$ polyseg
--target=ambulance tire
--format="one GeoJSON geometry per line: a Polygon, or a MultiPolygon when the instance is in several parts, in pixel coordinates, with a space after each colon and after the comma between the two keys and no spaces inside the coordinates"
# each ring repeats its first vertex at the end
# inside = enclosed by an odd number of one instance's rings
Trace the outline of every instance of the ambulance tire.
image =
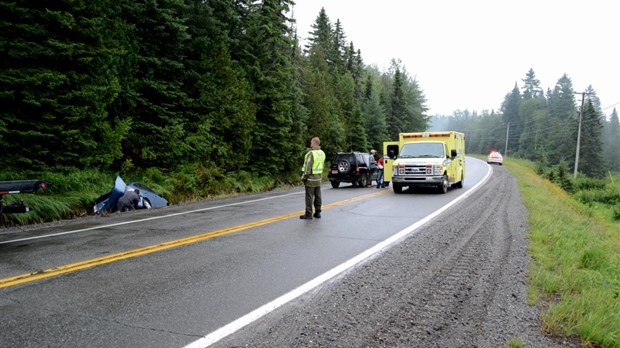
{"type": "Polygon", "coordinates": [[[438,185],[438,187],[439,191],[443,194],[447,193],[448,189],[448,188],[450,185],[448,179],[449,178],[445,175],[444,174],[442,181],[442,183],[438,185]]]}
{"type": "Polygon", "coordinates": [[[392,184],[393,190],[394,192],[398,194],[402,193],[403,186],[400,184],[394,183],[392,184]]]}

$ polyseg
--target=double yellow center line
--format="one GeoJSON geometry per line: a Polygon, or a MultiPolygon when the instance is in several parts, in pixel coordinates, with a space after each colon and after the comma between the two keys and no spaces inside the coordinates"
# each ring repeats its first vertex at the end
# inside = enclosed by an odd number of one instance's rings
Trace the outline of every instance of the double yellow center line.
{"type": "MultiPolygon", "coordinates": [[[[217,230],[203,233],[188,237],[139,248],[79,262],[6,278],[0,279],[0,288],[4,288],[20,284],[34,281],[101,265],[135,257],[194,243],[220,236],[253,228],[296,217],[297,217],[305,211],[297,211],[291,213],[217,230]]],[[[389,191],[387,190],[382,190],[377,192],[356,197],[332,203],[322,206],[323,210],[362,200],[367,199],[389,191]]]]}

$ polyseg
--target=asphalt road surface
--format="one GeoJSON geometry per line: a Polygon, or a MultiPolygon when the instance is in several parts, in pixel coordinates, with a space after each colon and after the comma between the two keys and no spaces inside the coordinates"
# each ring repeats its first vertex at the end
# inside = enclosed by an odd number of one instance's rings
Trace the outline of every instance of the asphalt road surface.
{"type": "Polygon", "coordinates": [[[525,304],[525,281],[527,273],[526,232],[527,217],[513,179],[502,167],[490,167],[482,161],[468,158],[465,186],[442,195],[425,189],[396,194],[386,189],[323,186],[324,218],[310,221],[298,220],[303,208],[303,188],[222,199],[98,218],[94,217],[18,229],[0,229],[0,347],[162,347],[246,346],[253,347],[471,346],[496,347],[515,337],[538,346],[556,345],[538,331],[537,311],[525,304]]]}

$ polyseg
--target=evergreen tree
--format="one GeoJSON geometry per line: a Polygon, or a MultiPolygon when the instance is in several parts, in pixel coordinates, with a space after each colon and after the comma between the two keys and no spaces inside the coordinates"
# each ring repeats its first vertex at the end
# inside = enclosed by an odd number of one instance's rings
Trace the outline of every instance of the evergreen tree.
{"type": "Polygon", "coordinates": [[[344,71],[346,66],[345,53],[347,48],[346,43],[346,37],[339,18],[334,25],[332,33],[332,38],[333,42],[331,46],[331,49],[328,53],[327,57],[332,63],[338,72],[344,71]]]}
{"type": "Polygon", "coordinates": [[[620,123],[618,115],[617,110],[614,108],[609,121],[605,138],[605,157],[612,171],[620,171],[620,151],[617,149],[620,149],[620,123]]]}
{"type": "Polygon", "coordinates": [[[0,106],[0,147],[3,151],[3,168],[20,168],[37,169],[53,166],[105,166],[121,156],[120,143],[127,133],[128,123],[123,121],[115,122],[107,112],[107,108],[120,92],[118,73],[116,65],[122,51],[116,35],[125,27],[117,19],[119,8],[117,4],[106,0],[78,1],[36,2],[18,0],[0,3],[0,41],[3,48],[2,65],[0,72],[0,106]]]}
{"type": "Polygon", "coordinates": [[[131,98],[122,109],[122,117],[132,118],[132,133],[127,142],[126,152],[135,164],[141,167],[157,166],[164,167],[173,167],[188,156],[194,150],[187,142],[186,118],[191,102],[183,88],[183,80],[185,76],[184,54],[189,37],[183,15],[187,12],[187,8],[182,0],[142,1],[123,0],[122,14],[125,21],[134,28],[126,33],[130,39],[128,48],[129,54],[127,63],[133,79],[124,92],[131,98]]]}
{"type": "Polygon", "coordinates": [[[510,153],[517,153],[519,149],[518,142],[521,135],[522,120],[521,120],[519,112],[521,99],[521,95],[516,83],[513,90],[505,96],[504,100],[501,106],[501,109],[505,124],[509,125],[508,144],[507,149],[504,149],[504,156],[506,156],[510,153]]]}
{"type": "Polygon", "coordinates": [[[337,99],[339,100],[341,113],[344,117],[344,127],[346,135],[347,147],[348,148],[360,151],[365,151],[368,147],[365,125],[365,121],[362,117],[362,113],[359,104],[354,95],[355,91],[355,83],[350,73],[347,72],[338,79],[338,84],[335,90],[336,90],[337,99]]]}
{"type": "Polygon", "coordinates": [[[415,132],[425,131],[428,127],[429,123],[429,116],[425,115],[428,109],[426,106],[426,99],[417,81],[408,77],[405,70],[403,76],[406,76],[406,94],[408,110],[408,115],[404,129],[415,132]]]}
{"type": "Polygon", "coordinates": [[[565,73],[558,81],[553,89],[548,96],[549,116],[548,123],[550,131],[547,143],[545,147],[550,150],[549,159],[552,164],[558,164],[564,159],[569,166],[574,166],[576,139],[575,135],[578,125],[578,114],[575,105],[575,98],[571,80],[565,73]]]}
{"type": "Polygon", "coordinates": [[[309,56],[309,66],[313,68],[304,70],[305,74],[303,80],[307,82],[304,89],[305,93],[305,100],[304,104],[310,114],[308,121],[308,131],[310,136],[319,136],[321,140],[321,146],[328,156],[330,157],[339,151],[348,150],[346,146],[344,122],[340,113],[339,103],[335,95],[332,77],[329,73],[327,63],[324,57],[323,52],[319,50],[309,56]]]}
{"type": "Polygon", "coordinates": [[[548,134],[550,130],[546,121],[548,117],[548,113],[544,97],[542,98],[531,98],[522,100],[519,111],[523,123],[523,127],[519,141],[520,154],[525,158],[532,160],[538,160],[540,150],[544,148],[548,134]]]}
{"type": "Polygon", "coordinates": [[[528,100],[526,99],[531,99],[538,98],[542,94],[542,90],[540,86],[540,82],[535,76],[533,69],[530,69],[526,75],[526,79],[523,79],[524,84],[522,98],[528,100]]]}
{"type": "Polygon", "coordinates": [[[312,30],[309,34],[309,42],[306,46],[306,52],[311,54],[318,50],[323,52],[324,59],[329,59],[329,55],[333,52],[333,39],[334,35],[332,26],[328,16],[327,15],[324,8],[321,8],[318,16],[315,21],[311,26],[312,30]]]}
{"type": "Polygon", "coordinates": [[[184,84],[187,93],[193,102],[186,126],[186,142],[193,150],[191,160],[210,164],[225,171],[243,168],[249,163],[255,119],[249,84],[245,79],[243,70],[232,59],[229,51],[232,44],[230,26],[221,21],[232,18],[236,21],[236,10],[229,1],[217,0],[208,3],[198,0],[191,0],[188,15],[188,32],[191,36],[186,59],[186,80],[184,84]]]}
{"type": "Polygon", "coordinates": [[[582,121],[580,149],[578,170],[590,177],[601,178],[605,176],[606,165],[602,154],[602,129],[601,118],[590,100],[587,100],[584,106],[582,121]]]}
{"type": "Polygon", "coordinates": [[[368,138],[369,146],[376,149],[380,152],[382,152],[383,142],[390,140],[387,130],[386,115],[380,101],[380,87],[373,78],[373,76],[378,76],[379,73],[375,71],[369,70],[368,73],[365,88],[364,97],[362,105],[362,111],[366,120],[366,128],[368,131],[368,138]]]}
{"type": "Polygon", "coordinates": [[[252,156],[253,160],[252,169],[262,174],[269,174],[278,173],[288,166],[292,165],[289,159],[296,155],[295,148],[290,142],[297,137],[291,133],[293,104],[296,99],[296,83],[291,58],[291,48],[293,44],[290,35],[289,18],[284,14],[289,13],[291,0],[264,0],[250,16],[245,46],[247,50],[243,58],[243,62],[253,88],[254,97],[253,101],[256,108],[256,122],[254,133],[252,156]]]}
{"type": "Polygon", "coordinates": [[[398,139],[400,132],[410,131],[405,128],[408,123],[408,107],[404,89],[404,79],[400,71],[400,68],[396,68],[394,75],[393,90],[389,100],[390,100],[391,109],[388,115],[388,125],[390,137],[393,139],[398,139]]]}

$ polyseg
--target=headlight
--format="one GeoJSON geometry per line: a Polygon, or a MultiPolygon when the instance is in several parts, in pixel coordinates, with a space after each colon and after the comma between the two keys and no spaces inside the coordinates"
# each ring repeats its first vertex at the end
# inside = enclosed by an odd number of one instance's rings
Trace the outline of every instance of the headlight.
{"type": "Polygon", "coordinates": [[[434,165],[433,168],[433,175],[443,175],[443,166],[441,165],[434,165]]]}

